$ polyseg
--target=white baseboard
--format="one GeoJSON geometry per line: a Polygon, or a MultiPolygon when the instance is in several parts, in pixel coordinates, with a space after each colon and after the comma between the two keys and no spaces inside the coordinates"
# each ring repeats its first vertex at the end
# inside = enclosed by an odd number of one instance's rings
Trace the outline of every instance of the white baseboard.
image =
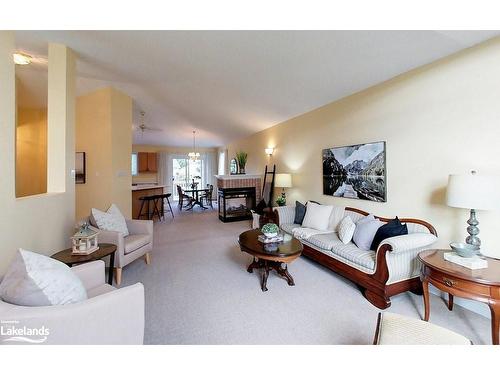
{"type": "MultiPolygon", "coordinates": [[[[454,303],[464,308],[479,314],[491,320],[491,315],[490,310],[487,304],[457,297],[454,297],[454,303]]],[[[431,293],[435,295],[440,296],[445,299],[447,299],[447,293],[443,292],[431,285],[430,285],[429,289],[431,293]]],[[[432,312],[432,305],[431,307],[431,314],[432,312]]]]}

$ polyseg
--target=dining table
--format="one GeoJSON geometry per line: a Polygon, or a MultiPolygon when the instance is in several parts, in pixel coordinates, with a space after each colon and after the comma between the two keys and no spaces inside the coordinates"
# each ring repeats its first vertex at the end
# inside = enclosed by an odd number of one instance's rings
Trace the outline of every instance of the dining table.
{"type": "Polygon", "coordinates": [[[203,192],[208,193],[210,189],[208,188],[193,188],[191,189],[187,189],[183,191],[186,193],[190,193],[192,197],[193,201],[192,199],[191,205],[185,210],[192,210],[195,205],[199,205],[202,209],[208,209],[203,204],[200,199],[200,192],[203,192]]]}

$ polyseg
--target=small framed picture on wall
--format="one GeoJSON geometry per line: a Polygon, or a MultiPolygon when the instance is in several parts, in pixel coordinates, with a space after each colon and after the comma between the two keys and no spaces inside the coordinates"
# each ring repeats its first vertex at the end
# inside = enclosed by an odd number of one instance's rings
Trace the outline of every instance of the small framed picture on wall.
{"type": "Polygon", "coordinates": [[[86,180],[86,156],[85,152],[76,152],[75,161],[75,183],[78,184],[85,184],[86,180]]]}

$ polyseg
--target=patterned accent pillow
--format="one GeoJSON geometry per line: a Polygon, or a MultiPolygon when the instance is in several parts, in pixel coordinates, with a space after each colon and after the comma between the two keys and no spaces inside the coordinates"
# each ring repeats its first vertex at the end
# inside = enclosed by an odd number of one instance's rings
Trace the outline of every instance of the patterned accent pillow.
{"type": "Polygon", "coordinates": [[[356,225],[352,220],[350,216],[347,216],[343,218],[338,227],[338,235],[340,240],[345,244],[349,243],[352,239],[356,228],[356,225]]]}
{"type": "Polygon", "coordinates": [[[7,303],[23,306],[40,306],[61,305],[79,302],[87,299],[87,293],[81,281],[71,270],[68,266],[61,262],[43,255],[20,249],[10,265],[5,276],[0,284],[0,298],[7,303]]]}
{"type": "Polygon", "coordinates": [[[96,223],[98,228],[102,230],[115,231],[122,233],[124,236],[128,236],[129,234],[128,228],[126,224],[126,220],[119,209],[115,204],[112,204],[106,212],[104,212],[94,208],[91,210],[93,218],[96,223]]]}

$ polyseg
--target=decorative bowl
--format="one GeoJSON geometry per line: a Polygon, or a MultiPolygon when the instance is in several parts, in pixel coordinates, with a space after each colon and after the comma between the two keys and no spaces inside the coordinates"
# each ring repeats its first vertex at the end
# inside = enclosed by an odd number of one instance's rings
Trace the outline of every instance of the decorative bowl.
{"type": "Polygon", "coordinates": [[[460,256],[465,258],[469,258],[474,256],[478,254],[478,252],[479,248],[477,246],[468,244],[466,243],[450,243],[450,247],[460,256]]]}
{"type": "Polygon", "coordinates": [[[261,230],[264,235],[268,238],[272,238],[277,236],[279,232],[279,228],[276,224],[270,223],[268,223],[263,226],[261,230]]]}

